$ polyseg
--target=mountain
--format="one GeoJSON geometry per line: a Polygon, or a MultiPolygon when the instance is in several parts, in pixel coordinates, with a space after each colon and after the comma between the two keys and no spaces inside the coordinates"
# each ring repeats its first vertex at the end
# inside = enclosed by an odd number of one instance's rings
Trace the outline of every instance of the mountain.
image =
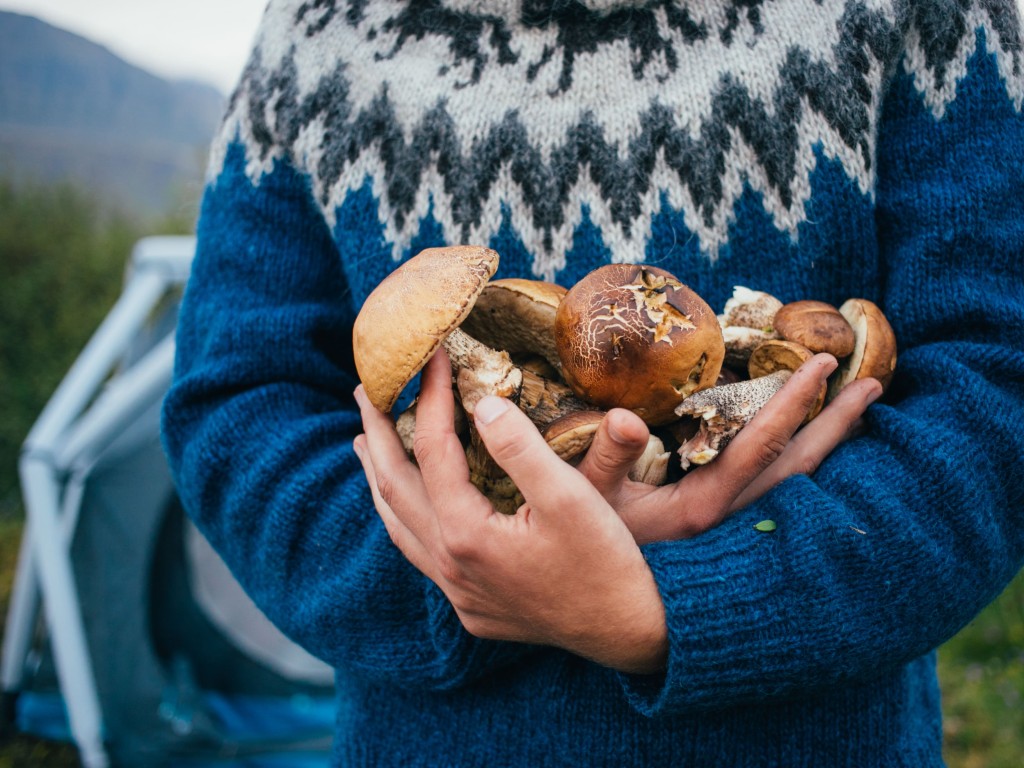
{"type": "Polygon", "coordinates": [[[0,11],[0,174],[18,181],[33,180],[42,183],[68,179],[84,186],[125,211],[146,215],[166,211],[170,205],[181,202],[182,194],[196,196],[202,184],[206,150],[225,106],[225,97],[215,87],[192,81],[168,81],[124,61],[102,46],[30,16],[0,11]]]}

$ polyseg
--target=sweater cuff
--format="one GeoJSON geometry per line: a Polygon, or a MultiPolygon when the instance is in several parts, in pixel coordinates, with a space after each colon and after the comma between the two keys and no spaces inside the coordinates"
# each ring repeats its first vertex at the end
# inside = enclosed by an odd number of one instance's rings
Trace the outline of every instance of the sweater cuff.
{"type": "Polygon", "coordinates": [[[695,539],[653,543],[642,548],[665,605],[670,650],[664,672],[651,675],[619,674],[628,701],[638,711],[647,716],[715,708],[731,704],[749,695],[771,694],[771,674],[765,668],[778,663],[779,656],[786,653],[786,636],[792,637],[791,621],[772,610],[773,570],[771,565],[781,538],[776,534],[753,527],[760,519],[742,513],[695,539]]]}
{"type": "Polygon", "coordinates": [[[473,636],[464,628],[454,609],[441,589],[428,579],[424,579],[426,586],[425,598],[429,631],[434,647],[436,662],[439,666],[436,677],[439,689],[454,689],[473,681],[488,672],[519,660],[529,652],[530,646],[515,643],[484,640],[473,636]]]}

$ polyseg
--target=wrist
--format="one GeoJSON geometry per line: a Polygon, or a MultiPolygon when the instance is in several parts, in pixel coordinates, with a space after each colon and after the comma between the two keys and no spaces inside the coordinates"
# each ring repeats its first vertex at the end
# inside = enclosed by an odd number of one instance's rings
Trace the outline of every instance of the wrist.
{"type": "Polygon", "coordinates": [[[651,572],[644,563],[642,573],[638,574],[631,587],[618,591],[612,609],[603,609],[586,630],[580,632],[565,645],[567,649],[617,671],[632,674],[652,674],[665,669],[668,655],[668,633],[664,606],[651,572]]]}

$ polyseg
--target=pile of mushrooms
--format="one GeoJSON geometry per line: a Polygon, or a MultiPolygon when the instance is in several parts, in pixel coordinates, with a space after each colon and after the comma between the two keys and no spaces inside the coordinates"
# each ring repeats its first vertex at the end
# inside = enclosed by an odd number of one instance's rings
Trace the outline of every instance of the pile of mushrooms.
{"type": "Polygon", "coordinates": [[[822,388],[804,423],[808,422],[848,384],[862,378],[876,378],[887,390],[895,370],[897,355],[895,334],[880,308],[867,298],[850,298],[837,308],[823,301],[804,299],[785,304],[770,294],[737,285],[718,318],[726,348],[723,381],[717,386],[688,398],[675,412],[681,417],[688,416],[699,421],[697,432],[683,441],[679,449],[683,468],[711,461],[753,416],[785,383],[795,370],[817,353],[829,353],[838,359],[840,365],[822,388]]]}
{"type": "MultiPolygon", "coordinates": [[[[657,485],[670,479],[672,448],[682,457],[675,472],[712,460],[802,362],[818,351],[829,351],[843,361],[810,417],[848,382],[871,375],[887,386],[895,365],[895,338],[879,307],[864,299],[851,299],[838,309],[820,302],[800,301],[785,305],[765,293],[738,287],[720,315],[672,274],[653,266],[616,264],[595,269],[570,289],[540,280],[494,279],[500,257],[492,250],[478,245],[427,249],[398,267],[369,295],[354,323],[353,346],[356,368],[371,403],[383,412],[390,413],[404,390],[438,349],[444,347],[451,361],[457,409],[457,429],[465,447],[471,479],[500,511],[512,515],[524,500],[512,482],[489,456],[471,424],[475,404],[487,393],[509,398],[531,418],[556,454],[569,463],[578,462],[587,451],[606,410],[618,406],[636,412],[652,429],[647,450],[631,471],[632,479],[657,485]]],[[[396,418],[396,426],[411,457],[416,402],[396,418]]]]}

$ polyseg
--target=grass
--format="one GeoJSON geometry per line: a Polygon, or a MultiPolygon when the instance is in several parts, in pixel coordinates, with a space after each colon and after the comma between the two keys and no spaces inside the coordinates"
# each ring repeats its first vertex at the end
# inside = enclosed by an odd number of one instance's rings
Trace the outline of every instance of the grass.
{"type": "MultiPolygon", "coordinates": [[[[997,600],[987,608],[964,630],[939,650],[939,672],[944,704],[945,756],[949,768],[1019,768],[1024,750],[1024,575],[1023,571],[997,600]]],[[[76,768],[79,764],[75,750],[69,745],[45,741],[12,732],[8,728],[0,738],[0,768],[76,768]]],[[[5,618],[22,529],[21,520],[0,513],[0,613],[5,618]]]]}
{"type": "Polygon", "coordinates": [[[945,757],[951,768],[1019,768],[1024,758],[1024,573],[1021,573],[998,599],[984,610],[970,625],[942,647],[939,654],[939,670],[944,705],[945,757]]]}

